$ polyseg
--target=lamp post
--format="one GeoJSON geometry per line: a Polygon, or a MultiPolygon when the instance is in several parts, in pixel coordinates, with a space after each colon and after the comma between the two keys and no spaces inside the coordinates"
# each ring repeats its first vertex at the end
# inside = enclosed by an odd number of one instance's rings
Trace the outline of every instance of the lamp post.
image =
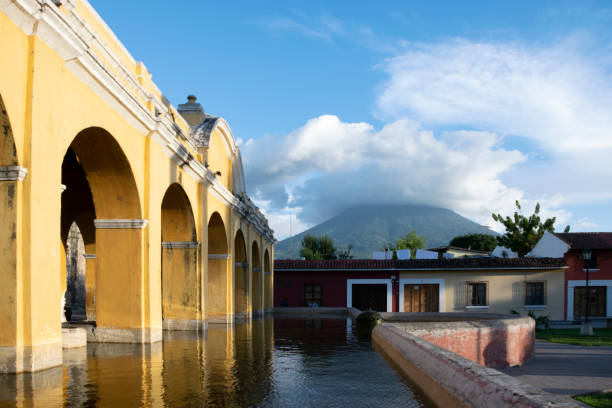
{"type": "Polygon", "coordinates": [[[586,272],[586,294],[585,298],[586,302],[585,313],[585,318],[580,330],[580,335],[591,336],[593,335],[593,329],[589,319],[589,262],[593,252],[589,249],[584,249],[583,252],[584,267],[586,272]]]}

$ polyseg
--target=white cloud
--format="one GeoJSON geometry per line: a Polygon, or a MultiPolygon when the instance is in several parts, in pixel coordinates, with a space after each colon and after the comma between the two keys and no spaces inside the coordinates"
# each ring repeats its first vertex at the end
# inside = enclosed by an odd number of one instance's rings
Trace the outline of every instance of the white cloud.
{"type": "Polygon", "coordinates": [[[379,114],[388,120],[408,116],[429,124],[460,126],[474,126],[504,134],[519,135],[533,140],[555,153],[570,153],[612,148],[612,77],[603,60],[598,61],[596,57],[583,55],[570,43],[551,48],[537,49],[515,44],[477,43],[464,40],[455,40],[445,44],[419,45],[400,55],[390,59],[383,67],[390,77],[382,88],[377,103],[379,114]]]}
{"type": "Polygon", "coordinates": [[[360,46],[371,50],[377,52],[389,54],[394,54],[408,45],[407,41],[400,39],[390,38],[382,35],[373,30],[370,26],[351,21],[344,21],[334,17],[325,15],[316,17],[298,14],[291,16],[270,16],[256,20],[256,24],[269,30],[275,32],[292,32],[307,37],[330,42],[336,39],[346,40],[360,46]]]}
{"type": "Polygon", "coordinates": [[[577,220],[576,224],[574,229],[578,231],[591,230],[591,231],[595,229],[597,227],[597,223],[591,220],[587,217],[584,217],[577,220]]]}
{"type": "MultiPolygon", "coordinates": [[[[325,115],[310,120],[301,128],[283,137],[266,137],[249,141],[245,147],[247,174],[255,197],[266,197],[269,201],[261,206],[270,215],[286,222],[288,208],[299,208],[297,215],[304,226],[324,220],[344,208],[368,204],[391,203],[419,203],[451,208],[484,223],[489,223],[491,210],[508,211],[516,199],[522,199],[522,192],[504,185],[498,176],[526,158],[520,152],[503,149],[499,145],[500,138],[493,133],[470,131],[446,132],[440,140],[430,131],[421,128],[418,123],[408,119],[397,120],[377,130],[367,123],[344,123],[337,116],[325,115]],[[284,191],[277,191],[280,184],[284,191]]],[[[277,236],[282,237],[282,232],[278,229],[277,236]]]]}
{"type": "MultiPolygon", "coordinates": [[[[480,43],[454,39],[446,43],[414,45],[382,65],[389,78],[380,88],[376,104],[378,117],[386,123],[380,130],[367,123],[344,123],[335,115],[325,115],[308,120],[302,127],[286,135],[271,135],[248,141],[244,146],[249,184],[255,196],[270,199],[263,208],[273,217],[293,210],[304,226],[322,221],[349,206],[384,203],[419,203],[450,208],[481,223],[496,227],[490,216],[491,212],[512,213],[517,198],[529,214],[538,200],[541,204],[543,217],[556,216],[560,228],[572,221],[571,206],[591,202],[609,202],[612,189],[612,113],[612,76],[604,60],[583,55],[571,42],[539,49],[518,44],[480,43]]],[[[588,228],[593,221],[581,219],[574,221],[579,228],[588,228]]]]}

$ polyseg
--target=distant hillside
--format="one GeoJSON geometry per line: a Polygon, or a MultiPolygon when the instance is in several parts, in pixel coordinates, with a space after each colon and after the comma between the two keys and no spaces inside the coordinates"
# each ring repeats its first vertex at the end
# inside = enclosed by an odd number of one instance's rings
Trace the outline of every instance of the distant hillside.
{"type": "Polygon", "coordinates": [[[372,252],[380,250],[386,245],[415,229],[419,235],[426,237],[426,248],[447,245],[454,236],[471,233],[487,233],[495,236],[494,232],[450,210],[427,206],[405,205],[375,206],[360,207],[347,210],[328,220],[292,237],[280,241],[275,247],[275,259],[285,259],[298,258],[302,238],[307,233],[317,235],[327,234],[333,239],[336,247],[346,248],[349,244],[353,245],[353,258],[372,258],[372,252]]]}

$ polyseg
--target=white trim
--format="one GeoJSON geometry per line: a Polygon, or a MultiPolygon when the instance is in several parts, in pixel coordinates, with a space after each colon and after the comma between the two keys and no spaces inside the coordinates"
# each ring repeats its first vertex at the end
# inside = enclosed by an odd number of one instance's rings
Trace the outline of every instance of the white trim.
{"type": "Polygon", "coordinates": [[[489,308],[489,306],[488,305],[480,306],[467,305],[466,308],[466,310],[471,311],[488,310],[489,308]]]}
{"type": "Polygon", "coordinates": [[[162,248],[169,249],[188,249],[199,248],[200,246],[200,242],[196,241],[165,241],[163,242],[162,243],[162,248]]]}
{"type": "Polygon", "coordinates": [[[399,311],[404,313],[404,284],[439,284],[439,308],[438,312],[445,312],[445,302],[444,279],[420,279],[404,278],[400,278],[399,283],[400,287],[399,292],[399,311]]]}
{"type": "MultiPolygon", "coordinates": [[[[567,316],[567,320],[574,320],[573,310],[574,296],[574,287],[586,286],[586,280],[569,280],[567,286],[567,302],[566,306],[567,316]]],[[[606,295],[606,317],[612,317],[612,280],[593,280],[589,279],[589,286],[607,286],[606,295]]]]}
{"type": "Polygon", "coordinates": [[[94,224],[97,229],[141,229],[145,228],[149,221],[145,219],[95,219],[94,224]]]}
{"type": "Polygon", "coordinates": [[[352,302],[352,286],[360,284],[387,284],[387,312],[392,312],[392,279],[346,279],[347,287],[347,307],[353,307],[352,302]]]}
{"type": "Polygon", "coordinates": [[[547,307],[547,305],[525,305],[522,307],[526,310],[533,311],[545,310],[547,307]]]}
{"type": "Polygon", "coordinates": [[[208,254],[208,259],[227,260],[231,257],[230,256],[229,254],[208,254]]]}
{"type": "Polygon", "coordinates": [[[88,259],[96,259],[96,254],[90,254],[84,253],[83,256],[83,258],[88,259]]]}
{"type": "Polygon", "coordinates": [[[20,166],[2,166],[0,169],[0,181],[22,181],[26,176],[28,172],[27,168],[20,166]]]}

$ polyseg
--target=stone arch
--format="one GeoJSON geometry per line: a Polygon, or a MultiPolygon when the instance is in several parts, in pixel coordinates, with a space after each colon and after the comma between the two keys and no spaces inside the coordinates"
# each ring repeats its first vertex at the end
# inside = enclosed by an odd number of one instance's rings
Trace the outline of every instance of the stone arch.
{"type": "Polygon", "coordinates": [[[253,241],[251,249],[252,275],[252,302],[253,314],[263,314],[264,309],[263,308],[263,274],[261,262],[260,248],[257,241],[253,241]]]}
{"type": "MultiPolygon", "coordinates": [[[[7,347],[7,351],[20,345],[18,340],[20,328],[19,323],[19,289],[18,250],[19,237],[17,214],[22,181],[25,176],[25,169],[18,167],[17,151],[10,121],[5,105],[0,94],[0,283],[0,328],[0,348],[7,347]]],[[[8,358],[9,371],[20,371],[22,364],[16,354],[8,358]]],[[[6,362],[0,356],[0,366],[6,362]]]]}
{"type": "Polygon", "coordinates": [[[263,273],[264,277],[264,308],[266,312],[271,310],[273,306],[273,277],[271,267],[270,258],[270,254],[267,248],[264,253],[263,273]]]}
{"type": "Polygon", "coordinates": [[[238,230],[235,235],[234,244],[234,310],[236,319],[249,318],[250,306],[248,264],[247,249],[244,236],[241,230],[238,230]]]}
{"type": "Polygon", "coordinates": [[[1,95],[0,96],[0,166],[4,167],[7,166],[17,166],[18,164],[17,152],[9,117],[1,95]]]}
{"type": "Polygon", "coordinates": [[[62,166],[62,181],[66,189],[62,196],[62,226],[70,225],[74,219],[80,218],[84,223],[93,221],[94,231],[95,255],[95,314],[97,326],[92,336],[94,340],[135,343],[144,343],[161,340],[161,330],[151,328],[150,315],[147,310],[150,306],[149,288],[144,278],[143,256],[144,248],[144,230],[148,221],[143,220],[139,194],[130,163],[116,139],[104,129],[97,127],[90,127],[79,132],[68,147],[62,166]]]}
{"type": "MultiPolygon", "coordinates": [[[[69,147],[62,161],[62,170],[61,189],[61,205],[60,238],[62,249],[61,254],[60,277],[60,290],[63,295],[68,287],[69,274],[67,269],[70,262],[68,251],[68,241],[70,228],[75,222],[82,237],[86,254],[95,254],[95,228],[94,224],[95,214],[95,208],[88,181],[82,166],[73,149],[69,147]]],[[[95,262],[85,260],[86,298],[88,290],[90,293],[89,300],[89,315],[88,319],[95,320],[95,282],[95,262]],[[87,272],[88,263],[90,267],[87,272]],[[89,282],[89,289],[86,288],[89,282]]]]}
{"type": "Polygon", "coordinates": [[[200,281],[198,277],[198,264],[199,242],[197,242],[197,232],[191,204],[183,188],[178,183],[172,183],[166,192],[161,203],[162,270],[162,310],[163,328],[167,330],[196,330],[200,328],[200,281]]]}
{"type": "Polygon", "coordinates": [[[228,265],[229,255],[225,224],[222,217],[218,212],[214,212],[211,216],[208,223],[208,278],[206,295],[208,323],[226,323],[230,313],[229,292],[228,287],[230,283],[228,271],[228,265]]]}

